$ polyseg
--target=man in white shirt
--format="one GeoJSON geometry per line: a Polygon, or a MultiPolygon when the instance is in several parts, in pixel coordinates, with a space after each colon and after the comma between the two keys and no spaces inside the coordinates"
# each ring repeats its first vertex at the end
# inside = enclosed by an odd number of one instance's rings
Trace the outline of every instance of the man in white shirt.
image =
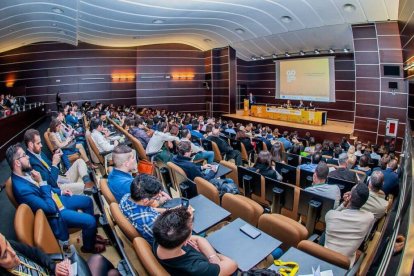
{"type": "Polygon", "coordinates": [[[181,141],[189,141],[191,144],[191,153],[195,155],[193,160],[195,161],[203,159],[205,159],[209,165],[210,164],[213,163],[214,159],[214,152],[212,151],[208,151],[204,150],[204,148],[200,146],[198,146],[191,142],[191,132],[187,129],[183,129],[182,132],[182,137],[181,141]]]}
{"type": "Polygon", "coordinates": [[[168,133],[169,129],[168,127],[168,123],[164,122],[161,122],[158,127],[158,130],[154,132],[153,136],[150,139],[146,148],[146,154],[155,153],[161,150],[165,142],[179,141],[179,138],[168,133]]]}
{"type": "Polygon", "coordinates": [[[325,215],[326,226],[325,235],[326,233],[325,247],[340,253],[348,257],[350,261],[350,267],[354,265],[357,250],[373,226],[375,220],[374,215],[370,212],[365,211],[360,209],[367,201],[369,197],[369,190],[366,184],[361,183],[354,186],[352,189],[348,199],[348,203],[345,204],[346,208],[340,211],[336,210],[331,210],[325,215]]]}
{"type": "Polygon", "coordinates": [[[90,129],[92,130],[91,136],[95,143],[100,153],[104,152],[108,152],[113,151],[114,147],[118,145],[118,140],[115,140],[113,144],[111,144],[109,139],[108,138],[110,134],[109,132],[104,130],[103,123],[100,119],[91,119],[90,129]]]}

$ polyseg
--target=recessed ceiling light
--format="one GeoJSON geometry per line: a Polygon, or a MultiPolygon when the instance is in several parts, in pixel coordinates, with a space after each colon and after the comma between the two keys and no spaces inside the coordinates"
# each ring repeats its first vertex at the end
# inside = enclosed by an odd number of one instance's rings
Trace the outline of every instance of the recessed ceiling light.
{"type": "Polygon", "coordinates": [[[264,60],[265,59],[263,55],[262,56],[261,54],[260,59],[264,60]]]}
{"type": "Polygon", "coordinates": [[[333,54],[334,52],[335,54],[335,50],[331,48],[329,49],[329,53],[333,54]]]}
{"type": "Polygon", "coordinates": [[[236,28],[238,29],[235,29],[236,33],[240,34],[244,34],[245,32],[245,30],[240,28],[236,28]]]}
{"type": "Polygon", "coordinates": [[[52,11],[58,14],[63,14],[64,12],[62,9],[55,7],[51,9],[53,10],[52,11]]]}
{"type": "Polygon", "coordinates": [[[316,54],[320,54],[320,51],[317,49],[315,49],[314,52],[316,54]]]}
{"type": "Polygon", "coordinates": [[[257,58],[255,56],[252,56],[251,58],[254,62],[257,58]]]}
{"type": "Polygon", "coordinates": [[[298,53],[302,56],[306,55],[304,54],[306,53],[302,50],[298,53]]]}
{"type": "Polygon", "coordinates": [[[349,49],[347,48],[345,48],[343,49],[344,53],[348,53],[349,51],[349,49]]]}
{"type": "Polygon", "coordinates": [[[277,55],[276,54],[272,54],[272,58],[276,59],[277,57],[277,55]]]}
{"type": "Polygon", "coordinates": [[[204,38],[204,42],[208,43],[212,42],[212,40],[207,38],[205,40],[204,38]]]}
{"type": "Polygon", "coordinates": [[[58,30],[58,33],[64,35],[67,33],[63,30],[58,30]]]}
{"type": "Polygon", "coordinates": [[[357,9],[356,8],[353,4],[348,3],[343,5],[343,10],[347,12],[353,12],[357,9]]]}
{"type": "Polygon", "coordinates": [[[285,53],[285,57],[290,57],[290,56],[289,52],[286,51],[285,53]]]}
{"type": "Polygon", "coordinates": [[[165,23],[165,20],[159,19],[155,19],[155,21],[154,19],[152,23],[155,24],[161,24],[165,23]]]}
{"type": "Polygon", "coordinates": [[[287,23],[288,23],[292,22],[292,18],[289,16],[283,16],[280,18],[282,22],[287,23]]]}

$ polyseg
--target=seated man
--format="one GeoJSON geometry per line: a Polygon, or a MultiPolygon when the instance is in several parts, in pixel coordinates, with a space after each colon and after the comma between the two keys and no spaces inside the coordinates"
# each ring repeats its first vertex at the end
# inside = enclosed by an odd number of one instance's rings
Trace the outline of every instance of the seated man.
{"type": "Polygon", "coordinates": [[[193,219],[192,208],[179,207],[179,208],[170,209],[161,214],[157,219],[154,224],[153,230],[155,242],[153,246],[153,251],[155,256],[160,263],[167,271],[170,275],[198,275],[202,276],[225,275],[231,275],[237,270],[237,264],[229,258],[216,252],[206,239],[199,236],[192,236],[192,223],[193,219]]]}
{"type": "Polygon", "coordinates": [[[317,166],[313,175],[313,182],[311,187],[308,187],[304,190],[329,198],[334,199],[335,203],[334,208],[336,208],[339,204],[340,198],[341,200],[341,195],[340,190],[338,186],[333,184],[327,184],[326,181],[329,171],[329,169],[326,163],[322,161],[317,166]]]}
{"type": "Polygon", "coordinates": [[[224,140],[220,137],[220,128],[219,124],[215,124],[212,129],[211,135],[210,135],[206,138],[211,141],[216,143],[221,153],[226,155],[226,160],[234,159],[237,166],[241,166],[242,164],[242,160],[240,151],[236,150],[235,150],[224,140]]]}
{"type": "Polygon", "coordinates": [[[161,152],[157,154],[157,159],[165,163],[169,161],[172,157],[172,155],[169,151],[164,143],[168,142],[167,143],[170,149],[173,141],[179,141],[179,137],[173,136],[169,133],[168,123],[162,121],[158,126],[158,130],[154,132],[154,133],[149,142],[146,148],[146,153],[148,154],[155,153],[161,151],[161,152]]]}
{"type": "Polygon", "coordinates": [[[329,173],[328,177],[331,177],[344,180],[349,181],[356,183],[357,183],[357,176],[355,172],[351,171],[347,168],[348,162],[348,157],[347,153],[341,153],[338,159],[339,167],[335,170],[329,173]]]}
{"type": "Polygon", "coordinates": [[[199,131],[200,126],[198,121],[196,120],[198,119],[194,119],[192,122],[191,127],[192,125],[191,130],[191,135],[199,139],[202,139],[203,138],[203,134],[199,131]]]}
{"type": "Polygon", "coordinates": [[[131,189],[131,185],[133,178],[131,173],[137,169],[137,162],[134,154],[131,148],[125,145],[120,145],[115,147],[112,153],[112,155],[114,166],[113,170],[109,173],[108,178],[108,186],[118,203],[126,193],[130,193],[131,189]]]}
{"type": "Polygon", "coordinates": [[[350,259],[350,266],[352,267],[355,261],[356,253],[357,250],[373,226],[375,220],[373,214],[369,212],[361,210],[361,208],[366,202],[369,196],[369,190],[366,184],[361,183],[354,186],[351,191],[346,209],[340,211],[336,210],[331,210],[325,215],[326,229],[325,247],[340,253],[346,256],[350,259]]]}
{"type": "Polygon", "coordinates": [[[151,138],[148,134],[148,130],[146,128],[145,130],[144,121],[142,118],[137,118],[135,121],[135,123],[136,127],[133,127],[131,131],[131,134],[140,141],[144,149],[146,148],[151,138]]]}
{"type": "Polygon", "coordinates": [[[171,198],[166,193],[162,191],[162,185],[155,177],[145,174],[141,174],[136,177],[130,185],[130,189],[131,193],[125,194],[123,198],[120,201],[119,206],[122,212],[136,229],[149,244],[153,244],[153,223],[160,213],[164,212],[165,208],[156,208],[171,198]]]}
{"type": "Polygon", "coordinates": [[[191,132],[187,129],[183,129],[181,133],[182,137],[181,141],[187,141],[191,143],[191,154],[195,154],[194,159],[194,161],[201,160],[206,160],[208,164],[209,164],[213,163],[214,159],[214,152],[212,151],[207,151],[203,149],[203,147],[195,145],[195,144],[191,142],[191,132]]]}
{"type": "Polygon", "coordinates": [[[299,166],[299,168],[307,171],[314,172],[317,166],[322,159],[322,154],[319,152],[315,152],[311,157],[312,163],[308,164],[303,164],[299,166]]]}
{"type": "MultiPolygon", "coordinates": [[[[118,139],[114,141],[112,145],[111,141],[107,138],[110,136],[110,132],[108,130],[104,130],[103,123],[100,119],[92,119],[90,124],[90,128],[92,132],[91,136],[97,147],[100,153],[109,152],[111,152],[119,143],[118,139]]],[[[110,155],[109,159],[112,160],[112,155],[110,155]]]]}
{"type": "Polygon", "coordinates": [[[73,195],[71,191],[54,188],[43,180],[40,173],[32,169],[29,161],[29,157],[24,151],[20,143],[9,147],[6,152],[6,158],[9,165],[13,172],[11,177],[12,183],[13,193],[18,204],[27,203],[34,213],[39,209],[43,210],[56,237],[62,243],[66,243],[69,238],[68,228],[82,228],[82,233],[83,245],[81,250],[86,253],[98,253],[105,250],[105,245],[98,243],[97,236],[97,227],[95,219],[92,199],[86,196],[78,195],[73,195]]]}
{"type": "MultiPolygon", "coordinates": [[[[37,248],[29,246],[25,244],[13,241],[7,241],[5,237],[0,233],[0,275],[46,275],[69,276],[73,274],[70,261],[66,260],[56,263],[46,254],[37,248]]],[[[106,275],[111,276],[120,275],[119,273],[107,259],[101,255],[96,254],[90,257],[87,264],[92,275],[106,275]]]]}
{"type": "MultiPolygon", "coordinates": [[[[388,202],[385,198],[385,194],[381,191],[383,184],[384,180],[384,176],[381,171],[375,171],[371,176],[368,183],[369,195],[368,199],[364,205],[359,209],[361,210],[371,212],[374,216],[376,221],[381,218],[385,215],[388,206],[388,202]]],[[[344,200],[342,204],[337,208],[338,211],[342,210],[348,207],[350,201],[349,200],[351,192],[348,192],[343,195],[344,200]]]]}
{"type": "MultiPolygon", "coordinates": [[[[178,166],[183,169],[189,179],[193,181],[196,177],[200,177],[208,181],[214,185],[218,190],[221,197],[225,193],[231,193],[235,194],[239,193],[238,187],[234,184],[233,180],[228,178],[224,179],[216,179],[215,177],[216,171],[215,167],[208,164],[201,166],[191,161],[191,142],[187,141],[181,141],[178,145],[177,149],[178,153],[173,159],[172,162],[178,166]],[[211,169],[206,173],[205,169],[211,169]]],[[[190,187],[190,191],[192,188],[196,187],[190,187]]]]}
{"type": "Polygon", "coordinates": [[[398,167],[397,160],[393,159],[391,159],[388,163],[386,169],[381,171],[383,172],[384,178],[384,182],[382,190],[383,190],[386,196],[388,196],[388,194],[392,194],[395,196],[397,196],[399,192],[399,182],[398,175],[396,171],[398,167]]]}
{"type": "Polygon", "coordinates": [[[86,163],[81,159],[76,160],[66,172],[66,177],[59,176],[59,170],[58,166],[61,161],[62,152],[58,150],[53,155],[51,162],[42,151],[42,144],[39,132],[35,129],[28,129],[24,135],[24,139],[27,149],[27,154],[29,157],[30,163],[33,168],[41,174],[43,180],[45,181],[54,188],[68,189],[73,193],[78,195],[83,194],[86,189],[89,193],[95,185],[94,183],[90,178],[86,163]]]}

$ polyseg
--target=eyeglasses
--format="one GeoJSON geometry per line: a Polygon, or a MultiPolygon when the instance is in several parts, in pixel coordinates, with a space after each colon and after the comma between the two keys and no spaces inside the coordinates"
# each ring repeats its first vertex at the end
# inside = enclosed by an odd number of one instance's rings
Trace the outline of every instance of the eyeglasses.
{"type": "Polygon", "coordinates": [[[158,195],[150,198],[150,200],[157,200],[158,201],[161,197],[161,196],[159,193],[158,195]]]}
{"type": "Polygon", "coordinates": [[[16,159],[17,160],[18,160],[22,158],[27,157],[27,154],[26,153],[22,153],[24,154],[16,159]]]}

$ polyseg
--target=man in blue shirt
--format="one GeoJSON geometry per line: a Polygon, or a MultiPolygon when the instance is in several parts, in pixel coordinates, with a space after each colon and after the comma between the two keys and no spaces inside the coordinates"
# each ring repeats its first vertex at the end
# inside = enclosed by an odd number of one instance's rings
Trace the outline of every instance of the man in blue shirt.
{"type": "Polygon", "coordinates": [[[307,171],[314,172],[317,166],[322,159],[322,154],[319,152],[315,152],[311,157],[312,163],[303,164],[299,166],[299,168],[307,171]]]}
{"type": "Polygon", "coordinates": [[[288,133],[289,132],[285,131],[282,136],[282,137],[278,139],[279,141],[283,143],[285,151],[288,151],[292,146],[292,145],[291,141],[286,137],[288,137],[288,133]]]}
{"type": "Polygon", "coordinates": [[[130,193],[130,189],[133,178],[131,173],[137,168],[137,162],[134,154],[131,148],[125,145],[120,145],[115,147],[112,153],[113,162],[115,167],[108,176],[108,186],[118,203],[126,193],[130,193]]]}
{"type": "Polygon", "coordinates": [[[120,201],[119,206],[122,212],[136,229],[149,244],[153,244],[153,234],[152,230],[154,222],[160,213],[164,212],[165,208],[156,208],[170,198],[166,193],[162,191],[162,185],[154,176],[143,174],[136,177],[133,181],[130,186],[131,193],[124,195],[120,201]]]}
{"type": "Polygon", "coordinates": [[[398,167],[397,160],[393,159],[392,159],[388,162],[386,170],[382,170],[382,172],[384,176],[384,183],[382,189],[384,193],[388,196],[388,194],[392,194],[397,197],[399,190],[399,185],[398,174],[395,172],[398,167]]]}

